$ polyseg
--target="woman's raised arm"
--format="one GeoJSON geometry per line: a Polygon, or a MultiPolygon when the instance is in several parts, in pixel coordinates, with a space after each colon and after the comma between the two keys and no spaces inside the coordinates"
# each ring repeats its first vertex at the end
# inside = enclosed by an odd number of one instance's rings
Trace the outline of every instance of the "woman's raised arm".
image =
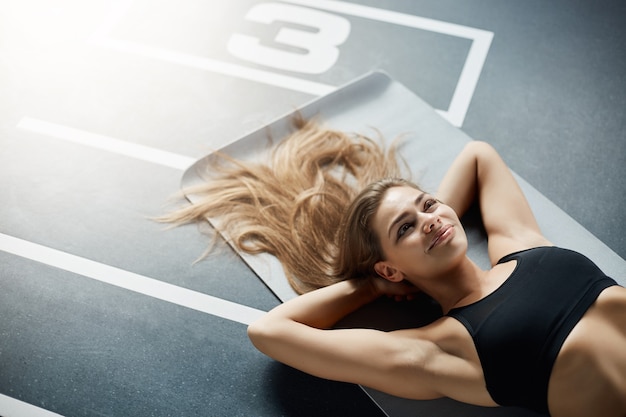
{"type": "Polygon", "coordinates": [[[379,296],[374,286],[353,280],[349,280],[307,293],[278,306],[249,327],[248,334],[254,345],[263,353],[283,363],[315,376],[333,380],[360,384],[395,395],[423,399],[441,397],[433,388],[433,375],[428,375],[427,364],[442,351],[433,343],[406,336],[401,333],[390,333],[367,329],[330,329],[338,320],[379,296]]]}
{"type": "Polygon", "coordinates": [[[478,199],[481,215],[488,237],[488,249],[492,266],[502,257],[515,251],[542,245],[550,245],[549,241],[543,237],[529,205],[523,193],[511,172],[494,148],[485,142],[474,141],[468,143],[452,164],[441,183],[437,195],[439,199],[453,208],[459,216],[463,215],[474,201],[478,199]]]}

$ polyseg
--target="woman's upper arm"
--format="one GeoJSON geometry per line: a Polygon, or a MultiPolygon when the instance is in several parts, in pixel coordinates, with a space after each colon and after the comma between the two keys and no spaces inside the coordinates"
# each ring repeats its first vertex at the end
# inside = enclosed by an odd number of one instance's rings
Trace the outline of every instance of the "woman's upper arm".
{"type": "Polygon", "coordinates": [[[550,244],[542,234],[530,207],[522,191],[510,170],[493,147],[484,142],[475,141],[469,143],[455,161],[442,182],[443,192],[451,196],[455,210],[466,210],[473,199],[478,198],[482,219],[488,238],[489,255],[493,265],[503,256],[515,251],[535,246],[550,244]]]}
{"type": "Polygon", "coordinates": [[[478,194],[481,216],[487,233],[489,252],[492,263],[496,262],[502,257],[514,251],[541,245],[549,245],[550,243],[542,234],[529,204],[519,185],[508,167],[493,147],[480,141],[477,145],[477,166],[478,194]]]}
{"type": "Polygon", "coordinates": [[[325,330],[313,328],[299,323],[291,323],[282,329],[277,327],[270,329],[249,328],[250,338],[258,349],[274,359],[307,373],[326,379],[359,384],[395,395],[418,399],[429,399],[441,397],[441,394],[433,390],[432,381],[425,365],[438,347],[431,342],[400,337],[390,333],[367,329],[347,329],[325,330]]]}

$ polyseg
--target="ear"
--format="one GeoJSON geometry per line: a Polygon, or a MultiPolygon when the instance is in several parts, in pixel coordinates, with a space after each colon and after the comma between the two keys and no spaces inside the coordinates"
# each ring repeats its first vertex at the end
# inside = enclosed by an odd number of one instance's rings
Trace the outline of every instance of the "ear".
{"type": "Polygon", "coordinates": [[[374,265],[374,269],[378,275],[387,280],[394,282],[400,282],[404,280],[404,274],[400,270],[396,268],[392,265],[385,261],[379,261],[374,265]]]}

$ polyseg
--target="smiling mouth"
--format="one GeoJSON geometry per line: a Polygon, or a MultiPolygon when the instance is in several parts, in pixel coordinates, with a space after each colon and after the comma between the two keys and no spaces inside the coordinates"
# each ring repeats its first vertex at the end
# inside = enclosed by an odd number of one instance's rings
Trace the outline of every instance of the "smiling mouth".
{"type": "Polygon", "coordinates": [[[453,227],[453,225],[447,225],[443,226],[437,231],[430,244],[426,251],[426,253],[427,253],[436,246],[443,240],[444,240],[450,235],[449,230],[450,232],[453,227]]]}

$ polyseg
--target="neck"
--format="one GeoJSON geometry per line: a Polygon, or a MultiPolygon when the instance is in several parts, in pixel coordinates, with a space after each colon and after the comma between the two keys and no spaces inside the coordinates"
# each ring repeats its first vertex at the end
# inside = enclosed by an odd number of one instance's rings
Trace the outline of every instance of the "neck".
{"type": "Polygon", "coordinates": [[[477,297],[481,298],[483,284],[489,272],[481,269],[469,258],[465,256],[462,261],[450,270],[434,279],[420,280],[418,287],[440,304],[444,314],[456,306],[463,305],[467,300],[471,300],[477,297]]]}

